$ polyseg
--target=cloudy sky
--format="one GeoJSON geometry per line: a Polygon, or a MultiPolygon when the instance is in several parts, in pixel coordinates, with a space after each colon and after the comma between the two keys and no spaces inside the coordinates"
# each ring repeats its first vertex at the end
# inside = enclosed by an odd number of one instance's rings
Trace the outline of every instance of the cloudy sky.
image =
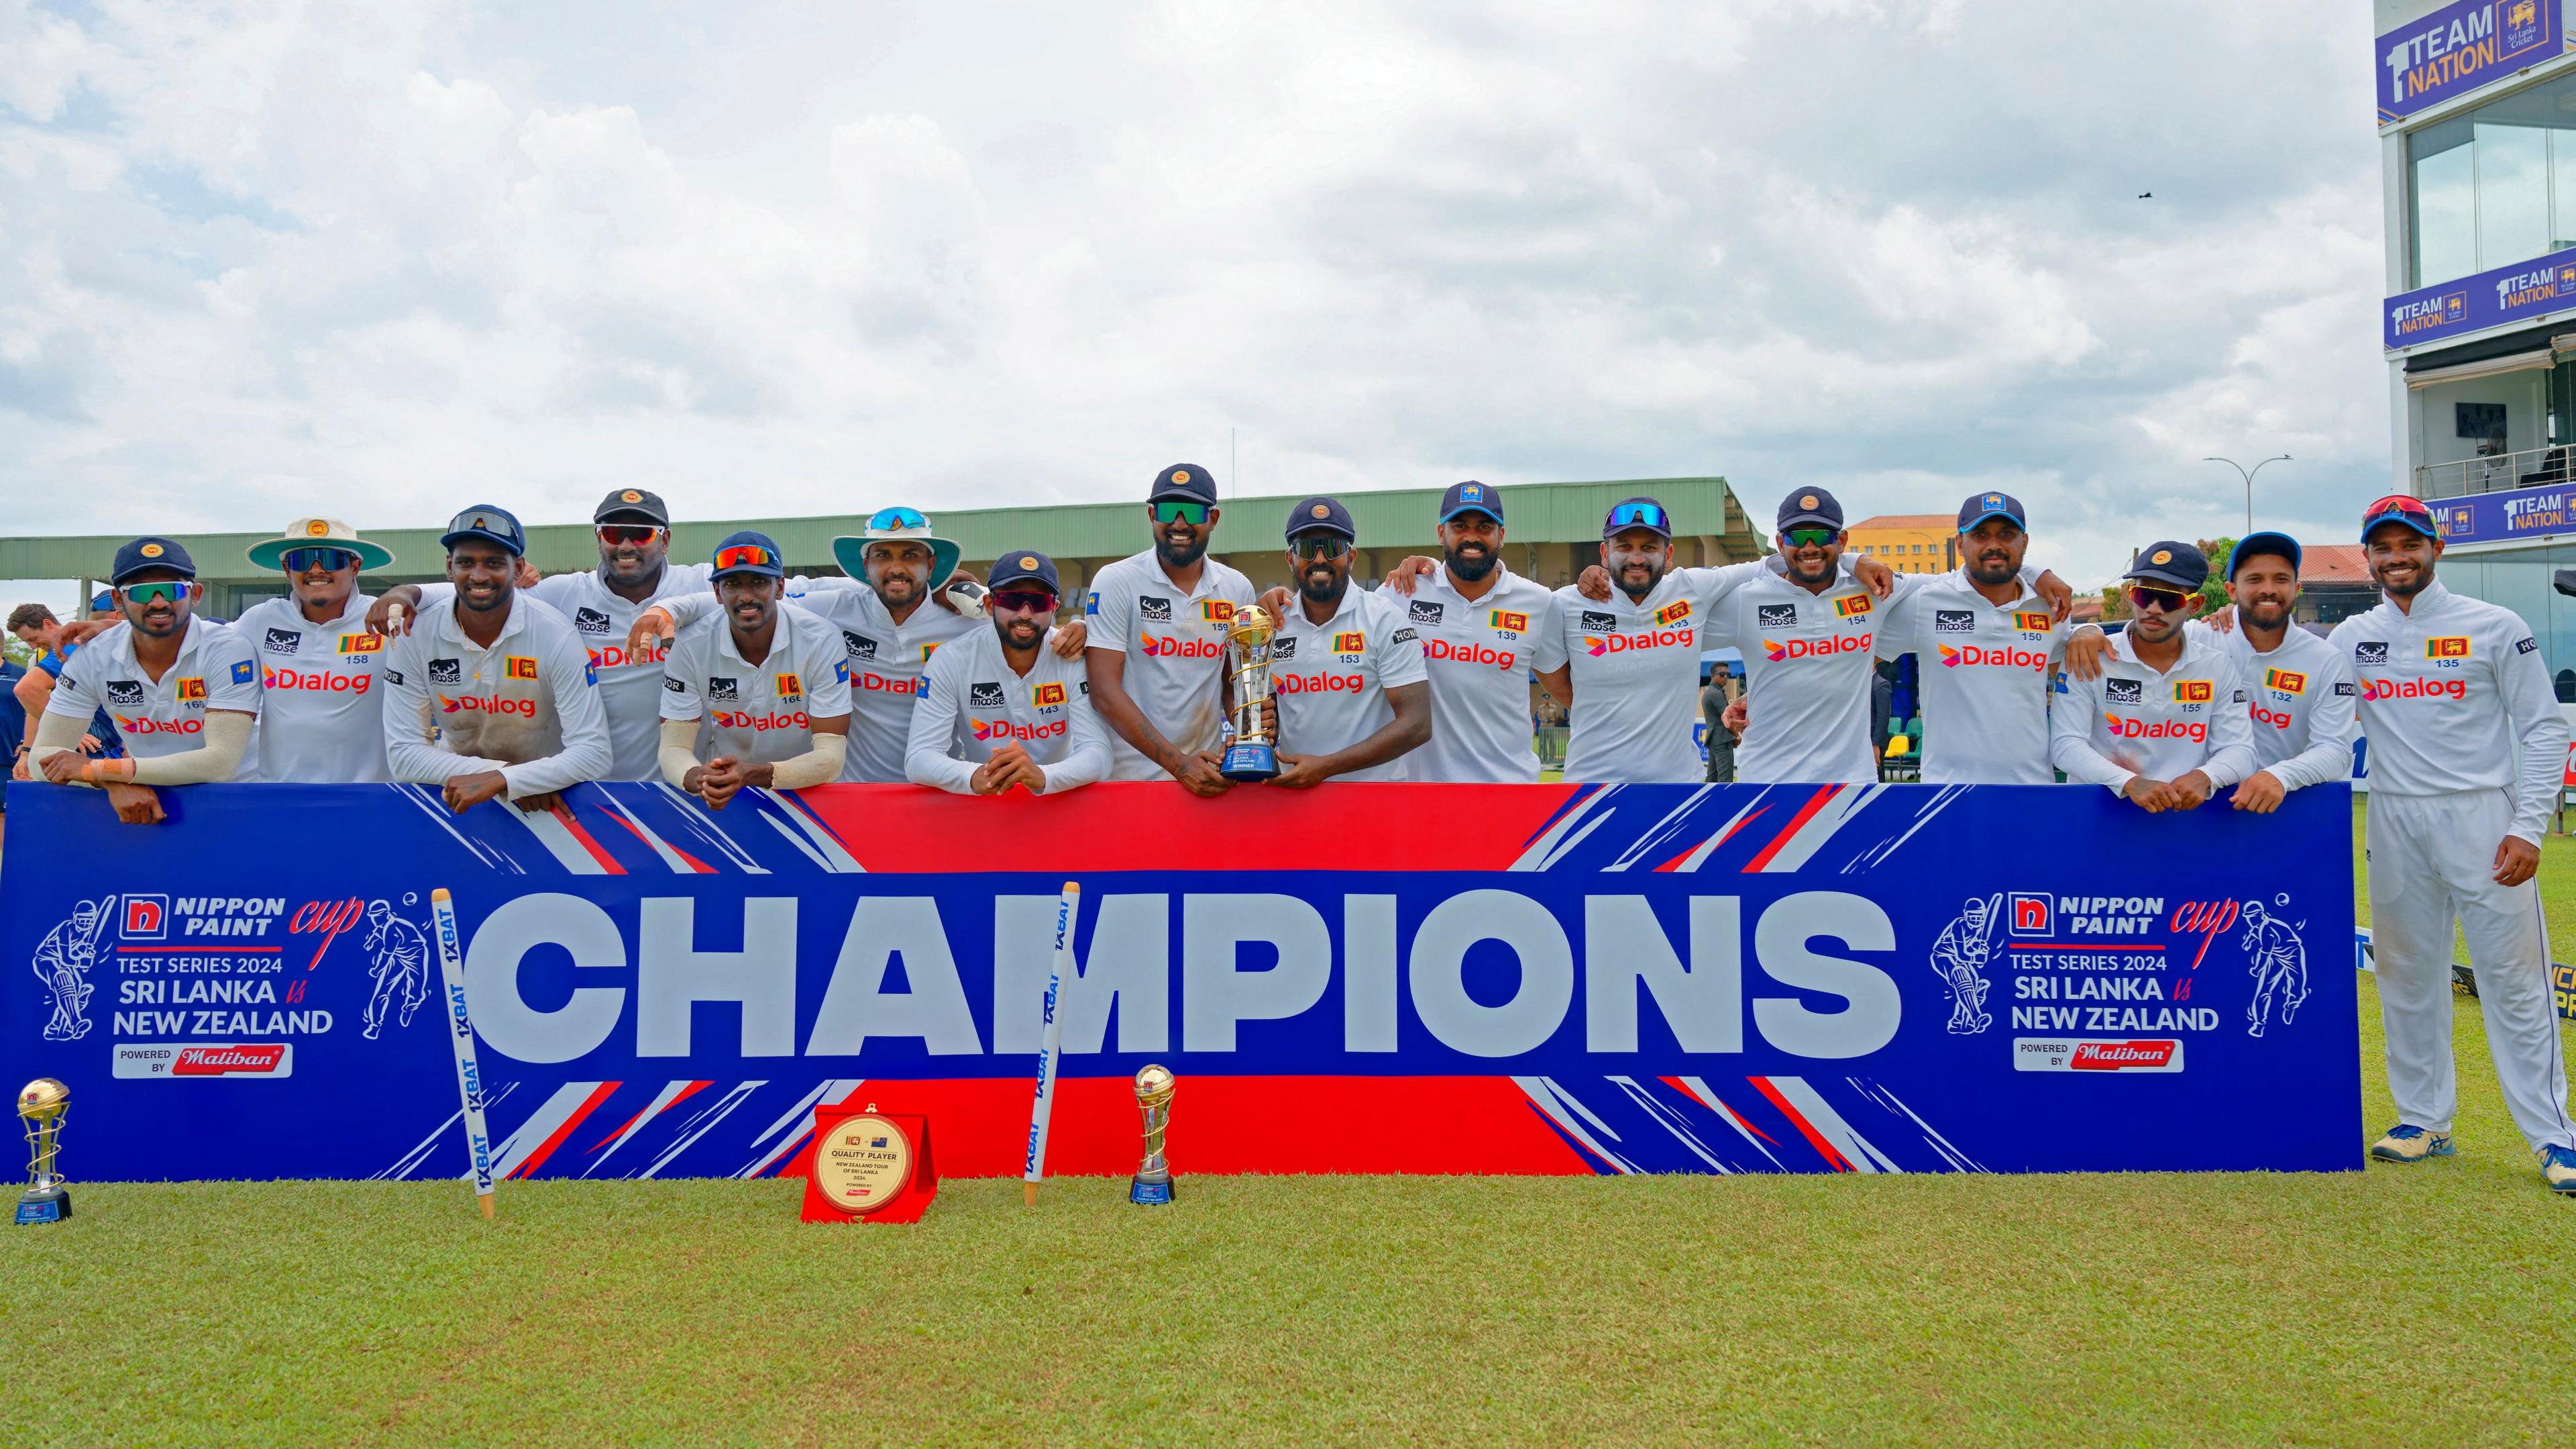
{"type": "Polygon", "coordinates": [[[2264,519],[2337,535],[2387,472],[2386,380],[2377,345],[2379,185],[2367,6],[2232,0],[2073,7],[2060,0],[1838,0],[911,4],[895,0],[299,5],[0,0],[0,499],[20,534],[268,527],[319,509],[371,526],[424,525],[486,497],[540,522],[579,519],[607,486],[650,485],[697,516],[1128,498],[1177,458],[1223,468],[1234,428],[1240,493],[1723,473],[1761,519],[1789,487],[1822,482],[1860,512],[1949,510],[1966,491],[2002,486],[2025,497],[2047,559],[2093,582],[2149,536],[2237,530],[2242,486],[2203,454],[2295,455],[2262,478],[2264,519]]]}

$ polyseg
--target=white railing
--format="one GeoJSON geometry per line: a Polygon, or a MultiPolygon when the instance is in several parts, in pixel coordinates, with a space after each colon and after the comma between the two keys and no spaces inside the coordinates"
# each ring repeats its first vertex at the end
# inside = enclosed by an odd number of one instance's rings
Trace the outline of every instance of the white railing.
{"type": "Polygon", "coordinates": [[[2562,444],[2547,447],[2420,466],[2416,469],[2419,497],[2437,499],[2571,482],[2571,465],[2576,465],[2576,450],[2562,444]]]}

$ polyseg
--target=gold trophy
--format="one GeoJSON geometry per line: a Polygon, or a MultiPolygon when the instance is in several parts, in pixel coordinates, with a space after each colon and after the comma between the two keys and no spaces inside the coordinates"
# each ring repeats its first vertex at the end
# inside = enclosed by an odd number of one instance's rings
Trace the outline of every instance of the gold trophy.
{"type": "Polygon", "coordinates": [[[30,1185],[18,1201],[15,1224],[26,1225],[57,1222],[71,1215],[72,1203],[58,1171],[59,1144],[69,1102],[68,1087],[56,1080],[42,1077],[27,1084],[18,1096],[17,1108],[30,1149],[30,1185]]]}
{"type": "Polygon", "coordinates": [[[1263,724],[1264,706],[1272,697],[1271,652],[1279,622],[1256,604],[1236,607],[1228,633],[1235,665],[1232,676],[1234,743],[1225,750],[1220,769],[1226,778],[1240,782],[1268,781],[1280,773],[1275,746],[1263,724]]]}
{"type": "Polygon", "coordinates": [[[1172,1101],[1176,1090],[1174,1074],[1160,1064],[1152,1064],[1139,1071],[1135,1080],[1135,1094],[1143,1117],[1144,1159],[1131,1184],[1131,1203],[1141,1205],[1168,1205],[1172,1200],[1171,1174],[1166,1156],[1165,1145],[1172,1101]]]}

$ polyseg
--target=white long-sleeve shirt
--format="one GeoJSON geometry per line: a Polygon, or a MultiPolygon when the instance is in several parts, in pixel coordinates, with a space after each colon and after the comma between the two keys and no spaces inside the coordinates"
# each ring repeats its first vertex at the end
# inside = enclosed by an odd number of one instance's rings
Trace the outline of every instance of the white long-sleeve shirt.
{"type": "Polygon", "coordinates": [[[2348,654],[2293,623],[2280,646],[2269,652],[2258,652],[2241,627],[2221,635],[2195,619],[2186,629],[2214,644],[2235,662],[2251,700],[2250,723],[2256,770],[2271,773],[2288,790],[2349,778],[2356,721],[2357,689],[2348,654]]]}
{"type": "Polygon", "coordinates": [[[2114,636],[2103,655],[2100,676],[2091,680],[2068,679],[2051,715],[2053,764],[2073,783],[2100,784],[2119,794],[2138,775],[2165,782],[2196,769],[2208,777],[2213,791],[2241,782],[2255,770],[2247,694],[2234,661],[2214,644],[2186,633],[2181,654],[2170,671],[2161,672],[2136,660],[2126,631],[2114,636]]]}
{"type": "Polygon", "coordinates": [[[999,747],[1017,742],[1042,769],[1047,794],[1059,793],[1107,777],[1110,767],[1109,735],[1092,708],[1084,661],[1057,658],[1051,646],[1055,631],[1050,628],[1027,675],[1012,670],[995,629],[989,624],[939,650],[924,675],[925,690],[912,709],[906,757],[907,777],[915,783],[971,795],[973,774],[999,747]]]}
{"type": "Polygon", "coordinates": [[[2359,727],[2370,742],[2370,782],[2373,793],[2428,796],[2486,790],[2510,790],[2516,803],[2511,835],[2539,843],[2563,778],[2569,738],[2536,640],[2520,617],[2499,606],[2458,596],[2435,580],[2416,595],[2408,612],[2387,601],[2338,625],[2327,642],[2351,661],[2359,690],[2359,727]]]}
{"type": "Polygon", "coordinates": [[[560,790],[585,781],[613,778],[615,757],[587,649],[570,620],[525,592],[517,592],[499,636],[488,651],[467,638],[456,623],[454,598],[423,606],[410,632],[394,642],[382,674],[387,691],[383,719],[388,769],[397,781],[439,783],[458,775],[499,769],[511,800],[560,790]]]}

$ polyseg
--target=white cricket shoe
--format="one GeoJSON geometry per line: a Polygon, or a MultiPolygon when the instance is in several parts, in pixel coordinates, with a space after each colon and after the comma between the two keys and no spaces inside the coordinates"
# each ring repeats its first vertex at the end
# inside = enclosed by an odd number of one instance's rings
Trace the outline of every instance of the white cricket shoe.
{"type": "MultiPolygon", "coordinates": [[[[2421,1127],[2402,1124],[2391,1129],[2369,1149],[2369,1155],[2378,1160],[2396,1163],[2415,1163],[2434,1157],[2454,1156],[2456,1151],[2451,1135],[2444,1133],[2435,1133],[2421,1127]]],[[[2571,1161],[2571,1171],[2576,1171],[2576,1161],[2571,1161]]]]}

